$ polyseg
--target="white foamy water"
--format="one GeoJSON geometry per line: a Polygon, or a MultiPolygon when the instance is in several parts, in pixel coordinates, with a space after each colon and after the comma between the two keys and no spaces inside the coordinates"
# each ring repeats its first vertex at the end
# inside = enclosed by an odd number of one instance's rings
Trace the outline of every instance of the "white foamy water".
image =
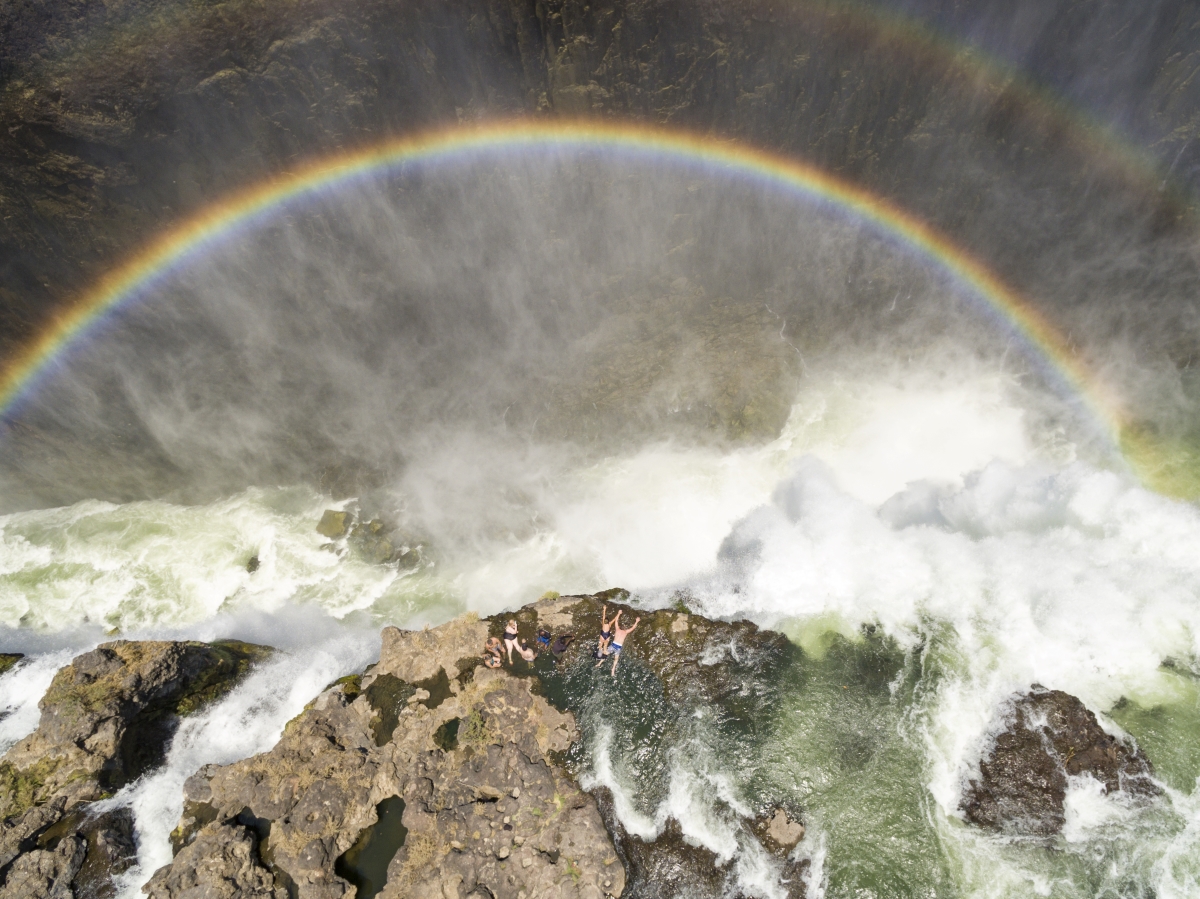
{"type": "Polygon", "coordinates": [[[69,663],[75,653],[71,649],[47,654],[23,660],[0,679],[0,752],[6,751],[34,730],[40,717],[39,700],[45,693],[59,668],[69,663]]]}
{"type": "MultiPolygon", "coordinates": [[[[719,617],[745,616],[786,631],[805,647],[831,629],[855,638],[861,623],[877,624],[903,648],[925,651],[936,673],[906,716],[905,735],[925,799],[921,810],[962,896],[1091,895],[1098,884],[1124,896],[1125,874],[1160,897],[1197,895],[1200,824],[1194,791],[1173,790],[1151,811],[1097,793],[1088,782],[1071,785],[1063,853],[1053,861],[962,825],[957,800],[1007,696],[1036,682],[1075,694],[1101,714],[1125,697],[1147,708],[1179,701],[1178,673],[1163,672],[1165,658],[1195,670],[1200,652],[1200,516],[1195,507],[1151,494],[1123,475],[1040,451],[999,375],[969,379],[810,383],[780,438],[766,445],[723,452],[664,444],[578,468],[546,466],[546,475],[527,484],[528,527],[516,536],[476,541],[414,574],[329,551],[313,528],[329,502],[304,490],[254,489],[207,506],[89,504],[0,517],[0,623],[47,630],[89,624],[135,633],[233,634],[269,643],[276,620],[288,646],[308,646],[313,659],[288,656],[261,670],[223,702],[183,725],[165,767],[111,800],[133,805],[143,854],[125,884],[127,895],[170,855],[166,836],[178,821],[181,782],[204,763],[223,763],[270,748],[284,723],[328,681],[369,661],[379,646],[368,637],[384,621],[405,624],[441,621],[468,607],[486,614],[529,601],[548,588],[566,593],[624,585],[655,602],[677,587],[688,587],[700,611],[719,617]],[[344,621],[345,631],[325,642],[286,627],[299,608],[344,621]],[[253,575],[245,567],[252,554],[262,563],[253,575]]],[[[748,895],[774,896],[772,862],[739,843],[737,819],[752,814],[744,772],[700,743],[674,755],[667,794],[648,812],[628,768],[600,727],[584,784],[608,786],[628,832],[649,839],[674,816],[688,839],[731,861],[748,895]]],[[[63,659],[40,656],[0,680],[0,700],[14,709],[0,724],[0,740],[13,740],[36,725],[36,698],[63,659]]],[[[817,820],[797,853],[812,860],[809,896],[839,896],[836,823],[817,820]]],[[[452,508],[468,509],[478,478],[441,511],[435,530],[453,529],[452,508]]],[[[801,766],[782,742],[775,754],[801,766]]]]}
{"type": "Polygon", "coordinates": [[[137,780],[105,803],[109,806],[130,806],[135,813],[139,863],[123,875],[117,888],[124,899],[138,899],[142,886],[158,868],[173,858],[168,835],[179,822],[183,808],[182,790],[185,780],[206,764],[226,764],[269,750],[279,739],[286,723],[301,712],[306,704],[326,686],[347,671],[360,670],[378,655],[378,644],[362,632],[346,631],[297,652],[286,653],[260,666],[228,696],[200,714],[185,720],[175,736],[164,767],[137,780]]]}

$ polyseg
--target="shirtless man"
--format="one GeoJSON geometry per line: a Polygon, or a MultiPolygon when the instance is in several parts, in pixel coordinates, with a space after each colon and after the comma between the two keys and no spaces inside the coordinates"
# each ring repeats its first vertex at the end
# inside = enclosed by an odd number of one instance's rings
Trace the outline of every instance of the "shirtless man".
{"type": "Polygon", "coordinates": [[[484,663],[488,668],[498,668],[502,666],[502,651],[501,642],[499,638],[493,636],[488,638],[485,644],[485,651],[483,655],[484,663]]]}
{"type": "Polygon", "coordinates": [[[623,646],[628,636],[640,624],[640,617],[636,618],[634,624],[627,628],[620,628],[619,621],[621,613],[619,610],[612,623],[614,633],[610,644],[609,653],[613,657],[612,675],[615,679],[615,673],[623,646]]]}

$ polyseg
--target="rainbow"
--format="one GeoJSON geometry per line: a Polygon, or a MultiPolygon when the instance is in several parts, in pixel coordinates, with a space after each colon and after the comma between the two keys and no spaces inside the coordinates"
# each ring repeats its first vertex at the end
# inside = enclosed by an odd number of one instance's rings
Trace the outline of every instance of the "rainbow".
{"type": "Polygon", "coordinates": [[[480,153],[545,149],[603,151],[703,166],[712,171],[755,179],[835,207],[874,226],[955,278],[990,316],[1008,329],[1070,395],[1079,397],[1112,447],[1117,447],[1122,427],[1120,405],[1071,349],[1066,339],[1033,305],[1002,282],[993,272],[933,228],[869,192],[801,162],[742,144],[695,133],[633,123],[523,119],[443,128],[397,138],[322,158],[292,172],[282,173],[221,199],[166,231],[69,304],[0,370],[0,421],[10,421],[21,403],[29,399],[39,385],[76,346],[118,310],[152,294],[154,286],[236,234],[264,222],[285,207],[318,193],[410,163],[435,164],[480,153]]]}

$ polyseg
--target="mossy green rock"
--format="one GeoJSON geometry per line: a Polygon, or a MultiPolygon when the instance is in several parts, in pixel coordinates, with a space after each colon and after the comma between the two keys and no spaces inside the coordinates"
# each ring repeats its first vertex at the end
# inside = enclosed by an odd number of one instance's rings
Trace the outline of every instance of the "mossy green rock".
{"type": "Polygon", "coordinates": [[[273,652],[269,648],[237,641],[198,642],[114,641],[80,656],[57,673],[40,704],[42,714],[37,730],[12,748],[0,762],[0,780],[13,788],[0,795],[0,815],[10,816],[42,802],[72,784],[78,801],[116,790],[159,763],[179,717],[192,713],[226,693],[247,673],[251,665],[273,652]]]}
{"type": "Polygon", "coordinates": [[[17,664],[20,660],[24,658],[24,655],[19,653],[0,653],[0,675],[6,673],[17,664]]]}
{"type": "Polygon", "coordinates": [[[344,511],[326,510],[323,514],[316,528],[318,534],[333,539],[339,539],[347,533],[350,523],[350,513],[344,511]]]}

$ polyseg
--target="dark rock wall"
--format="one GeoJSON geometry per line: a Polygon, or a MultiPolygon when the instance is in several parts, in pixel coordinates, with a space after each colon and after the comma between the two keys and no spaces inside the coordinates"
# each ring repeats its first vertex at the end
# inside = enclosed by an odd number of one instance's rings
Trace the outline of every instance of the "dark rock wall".
{"type": "MultiPolygon", "coordinates": [[[[702,0],[456,0],[452,2],[262,2],[57,2],[7,4],[0,16],[0,335],[9,346],[30,333],[50,310],[163,227],[227,191],[319,154],[437,123],[508,114],[629,116],[731,136],[793,154],[881,193],[939,225],[1048,307],[1065,327],[1107,338],[1131,333],[1183,364],[1192,358],[1200,323],[1188,302],[1200,280],[1191,257],[1191,197],[1160,188],[1154,158],[1142,169],[999,67],[984,71],[972,55],[878,6],[702,0]]],[[[1129,3],[914,3],[916,19],[986,45],[1081,104],[1094,95],[1144,110],[1131,132],[1150,142],[1167,133],[1179,174],[1187,175],[1197,106],[1189,73],[1200,10],[1180,3],[1159,3],[1131,37],[1129,3]]]]}
{"type": "Polygon", "coordinates": [[[544,93],[538,28],[529,4],[495,0],[465,3],[303,2],[288,4],[236,2],[216,4],[130,2],[108,10],[100,4],[56,3],[5,7],[0,91],[0,250],[0,330],[10,341],[29,332],[51,304],[79,287],[160,228],[219,195],[308,157],[464,116],[530,110],[544,93]]]}

